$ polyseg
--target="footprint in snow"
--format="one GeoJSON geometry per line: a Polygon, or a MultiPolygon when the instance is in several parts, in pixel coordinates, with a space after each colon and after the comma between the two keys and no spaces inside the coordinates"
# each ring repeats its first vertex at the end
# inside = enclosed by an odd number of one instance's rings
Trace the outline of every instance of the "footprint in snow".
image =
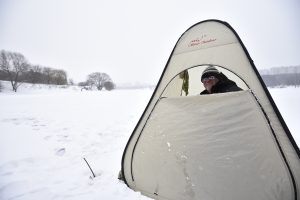
{"type": "Polygon", "coordinates": [[[61,148],[57,150],[55,154],[58,156],[63,156],[65,154],[66,150],[65,148],[61,148]]]}

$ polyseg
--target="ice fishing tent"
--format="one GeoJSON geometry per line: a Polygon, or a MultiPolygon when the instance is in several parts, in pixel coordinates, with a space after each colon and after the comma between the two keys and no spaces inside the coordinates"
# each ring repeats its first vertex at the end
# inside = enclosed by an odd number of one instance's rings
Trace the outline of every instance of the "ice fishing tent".
{"type": "Polygon", "coordinates": [[[216,20],[208,20],[196,24],[190,28],[180,37],[173,50],[156,88],[144,112],[134,130],[125,148],[122,160],[122,173],[125,183],[131,188],[155,199],[182,200],[190,199],[217,200],[295,200],[299,199],[300,187],[300,156],[299,149],[278,110],[245,47],[237,34],[228,23],[216,20]],[[202,89],[200,79],[202,71],[209,65],[213,65],[239,84],[243,91],[208,95],[198,95],[202,89]],[[189,91],[188,96],[182,88],[184,82],[188,84],[189,91]]]}

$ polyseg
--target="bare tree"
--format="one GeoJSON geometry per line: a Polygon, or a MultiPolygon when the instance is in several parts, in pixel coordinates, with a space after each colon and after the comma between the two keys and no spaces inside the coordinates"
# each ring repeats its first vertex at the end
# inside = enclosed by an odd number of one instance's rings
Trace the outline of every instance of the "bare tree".
{"type": "Polygon", "coordinates": [[[43,74],[45,78],[43,79],[45,79],[45,83],[48,84],[50,84],[51,80],[51,73],[52,69],[48,67],[44,67],[42,71],[43,74]]]}
{"type": "Polygon", "coordinates": [[[108,81],[104,83],[104,88],[109,91],[115,89],[115,87],[116,87],[114,83],[110,81],[108,81]]]}
{"type": "Polygon", "coordinates": [[[28,76],[29,82],[34,84],[36,83],[40,83],[42,80],[41,81],[42,77],[42,67],[38,65],[33,65],[32,67],[31,65],[28,73],[28,76]]]}
{"type": "Polygon", "coordinates": [[[24,80],[20,80],[20,77],[23,75],[21,74],[27,71],[29,66],[28,62],[22,54],[18,53],[11,52],[3,50],[1,50],[0,57],[0,69],[5,72],[8,76],[9,80],[11,83],[13,91],[17,92],[18,87],[20,86],[24,80]]]}
{"type": "Polygon", "coordinates": [[[71,77],[68,82],[69,85],[75,85],[74,81],[71,77]]]}
{"type": "Polygon", "coordinates": [[[98,90],[102,90],[103,86],[104,88],[104,83],[107,82],[112,82],[110,76],[107,74],[105,73],[95,72],[90,74],[89,73],[87,80],[87,84],[88,82],[91,87],[94,85],[96,86],[98,90]]]}
{"type": "Polygon", "coordinates": [[[53,83],[57,85],[62,85],[67,84],[67,75],[65,71],[63,70],[52,70],[51,74],[52,80],[53,78],[53,83]]]}

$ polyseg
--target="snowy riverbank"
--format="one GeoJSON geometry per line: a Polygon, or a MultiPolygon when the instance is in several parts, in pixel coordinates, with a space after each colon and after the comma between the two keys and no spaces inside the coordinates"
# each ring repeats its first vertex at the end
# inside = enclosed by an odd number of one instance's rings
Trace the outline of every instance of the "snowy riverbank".
{"type": "MultiPolygon", "coordinates": [[[[0,195],[0,199],[19,199],[26,200],[53,199],[57,200],[68,199],[107,199],[120,200],[149,199],[136,192],[132,191],[124,184],[118,180],[117,176],[121,166],[121,159],[124,148],[131,133],[140,117],[152,94],[152,89],[97,91],[81,91],[75,86],[64,88],[37,86],[23,86],[17,94],[8,89],[4,89],[0,96],[0,195]],[[83,159],[87,159],[96,174],[96,178],[90,178],[91,174],[83,159]]],[[[299,146],[300,143],[300,126],[298,122],[300,106],[300,88],[275,88],[270,91],[280,111],[299,146]]]]}

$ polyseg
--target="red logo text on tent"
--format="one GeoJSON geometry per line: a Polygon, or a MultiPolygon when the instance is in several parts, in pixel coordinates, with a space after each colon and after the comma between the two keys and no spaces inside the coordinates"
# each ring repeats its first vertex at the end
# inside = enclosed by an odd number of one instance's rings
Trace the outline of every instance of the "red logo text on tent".
{"type": "Polygon", "coordinates": [[[190,41],[188,45],[188,47],[191,47],[204,44],[216,41],[218,39],[214,38],[210,38],[205,34],[200,37],[197,37],[197,38],[190,41]]]}

